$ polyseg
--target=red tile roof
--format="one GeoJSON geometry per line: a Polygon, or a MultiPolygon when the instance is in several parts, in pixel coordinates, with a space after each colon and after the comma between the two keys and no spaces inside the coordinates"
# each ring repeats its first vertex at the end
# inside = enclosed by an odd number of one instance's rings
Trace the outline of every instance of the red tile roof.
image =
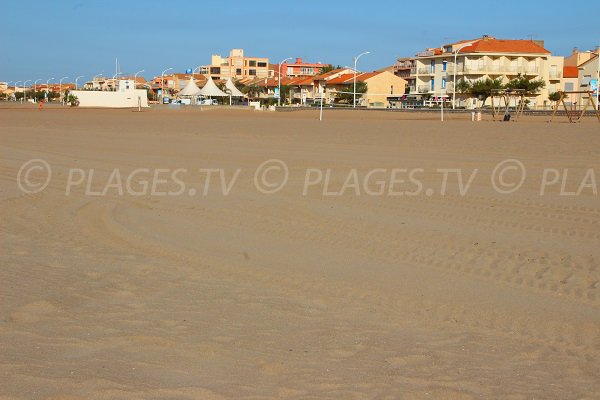
{"type": "MultiPolygon", "coordinates": [[[[344,74],[339,76],[328,81],[327,82],[328,85],[342,84],[346,84],[353,83],[354,78],[354,74],[344,74]]],[[[356,76],[356,82],[363,82],[383,72],[381,71],[377,72],[363,73],[358,73],[356,76]]]]}
{"type": "Polygon", "coordinates": [[[462,49],[460,53],[483,53],[481,52],[490,53],[522,53],[545,54],[550,54],[549,51],[530,40],[503,40],[491,38],[484,38],[462,49]]]}
{"type": "Polygon", "coordinates": [[[565,66],[563,69],[563,77],[566,78],[578,78],[578,67],[576,66],[565,66]]]}

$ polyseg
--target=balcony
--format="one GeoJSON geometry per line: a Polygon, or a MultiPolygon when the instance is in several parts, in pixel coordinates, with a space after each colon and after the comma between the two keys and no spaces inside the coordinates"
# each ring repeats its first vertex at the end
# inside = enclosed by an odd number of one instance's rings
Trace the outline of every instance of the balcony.
{"type": "Polygon", "coordinates": [[[551,71],[549,74],[549,79],[552,80],[560,80],[562,77],[562,73],[557,71],[551,71]]]}
{"type": "Polygon", "coordinates": [[[432,71],[430,67],[423,67],[418,69],[418,74],[421,75],[430,75],[435,73],[436,72],[432,71]]]}
{"type": "Polygon", "coordinates": [[[418,93],[426,93],[430,92],[431,88],[431,86],[429,85],[422,85],[418,86],[418,93]]]}

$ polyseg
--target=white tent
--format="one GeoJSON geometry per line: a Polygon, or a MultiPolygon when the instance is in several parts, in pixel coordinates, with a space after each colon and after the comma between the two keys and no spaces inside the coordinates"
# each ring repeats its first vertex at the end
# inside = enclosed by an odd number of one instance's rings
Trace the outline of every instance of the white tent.
{"type": "Polygon", "coordinates": [[[186,97],[200,95],[200,90],[196,84],[194,80],[193,76],[191,76],[190,79],[184,88],[177,93],[178,96],[188,96],[186,97]]]}
{"type": "Polygon", "coordinates": [[[244,95],[235,85],[231,79],[228,79],[225,85],[226,88],[229,89],[231,97],[245,97],[245,93],[244,95]]]}
{"type": "Polygon", "coordinates": [[[210,76],[208,79],[205,86],[197,93],[205,97],[228,97],[229,95],[225,93],[218,88],[210,76]]]}

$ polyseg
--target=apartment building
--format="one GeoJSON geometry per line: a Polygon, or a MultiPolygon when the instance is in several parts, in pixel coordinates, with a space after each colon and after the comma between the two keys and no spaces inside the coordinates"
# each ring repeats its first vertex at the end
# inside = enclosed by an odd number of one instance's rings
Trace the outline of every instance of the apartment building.
{"type": "MultiPolygon", "coordinates": [[[[600,81],[600,54],[597,53],[592,55],[592,57],[580,65],[578,67],[578,86],[579,86],[577,90],[582,91],[591,91],[596,94],[595,99],[597,102],[599,92],[598,88],[600,81]]],[[[582,97],[587,99],[587,94],[582,97]]]]}
{"type": "MultiPolygon", "coordinates": [[[[324,64],[320,62],[314,63],[305,62],[302,58],[296,58],[294,62],[287,61],[281,64],[281,72],[282,76],[294,77],[305,76],[314,76],[320,74],[322,68],[328,66],[328,64],[324,64]]],[[[275,63],[272,67],[278,72],[279,65],[275,63]]]]}
{"type": "Polygon", "coordinates": [[[529,99],[531,108],[548,108],[552,105],[548,98],[549,94],[560,89],[564,61],[563,57],[552,56],[550,52],[544,48],[543,42],[528,40],[501,40],[487,35],[477,39],[465,40],[429,49],[416,55],[411,72],[411,78],[414,82],[410,92],[411,96],[421,96],[425,95],[450,102],[456,94],[455,106],[470,108],[481,106],[477,99],[454,92],[454,81],[458,82],[462,79],[472,82],[483,79],[500,79],[505,83],[521,74],[531,79],[543,79],[547,84],[538,96],[529,99]]]}
{"type": "Polygon", "coordinates": [[[243,49],[232,49],[227,57],[223,57],[219,55],[212,55],[211,60],[211,64],[199,67],[199,72],[204,75],[209,76],[213,79],[227,79],[231,78],[235,79],[252,78],[266,78],[270,77],[272,73],[269,69],[269,59],[264,57],[251,57],[245,56],[243,49]]]}

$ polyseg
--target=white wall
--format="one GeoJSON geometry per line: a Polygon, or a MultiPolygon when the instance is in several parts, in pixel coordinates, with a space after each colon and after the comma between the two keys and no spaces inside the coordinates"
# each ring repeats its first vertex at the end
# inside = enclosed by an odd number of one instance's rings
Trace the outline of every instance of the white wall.
{"type": "Polygon", "coordinates": [[[98,107],[121,108],[129,108],[138,107],[138,101],[141,100],[141,107],[148,107],[147,94],[146,90],[138,89],[133,90],[105,92],[107,91],[72,91],[69,93],[76,96],[80,102],[79,107],[98,107]]]}

